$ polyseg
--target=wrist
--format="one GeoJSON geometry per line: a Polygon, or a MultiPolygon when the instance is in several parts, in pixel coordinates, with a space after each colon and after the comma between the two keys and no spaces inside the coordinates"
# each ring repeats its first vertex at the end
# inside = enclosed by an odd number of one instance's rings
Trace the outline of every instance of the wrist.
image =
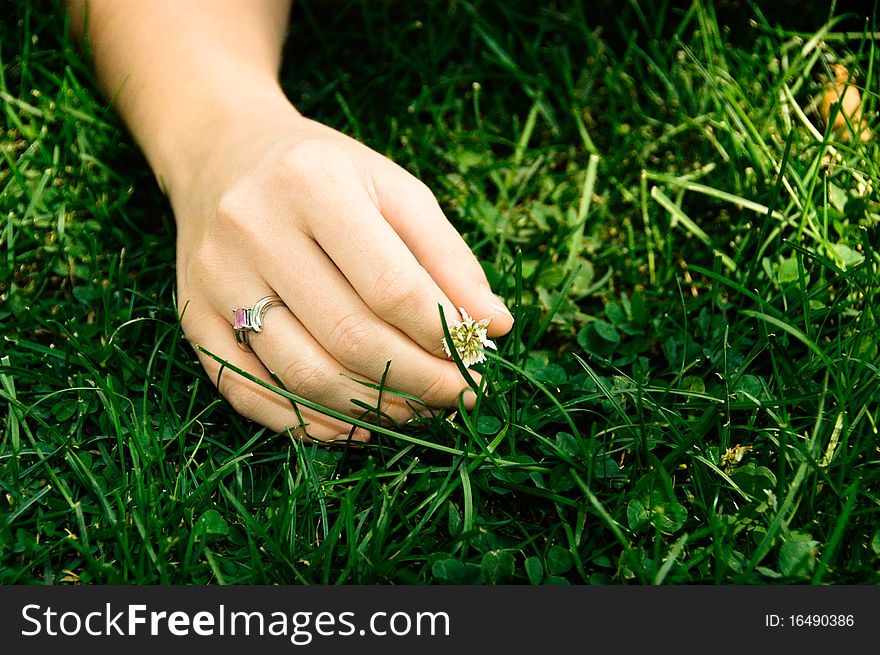
{"type": "Polygon", "coordinates": [[[264,133],[275,125],[289,124],[302,118],[273,79],[255,80],[251,77],[226,84],[216,92],[199,93],[175,107],[166,120],[161,122],[142,146],[156,178],[162,189],[173,201],[179,191],[185,193],[203,176],[226,168],[244,146],[251,145],[258,133],[264,133]]]}

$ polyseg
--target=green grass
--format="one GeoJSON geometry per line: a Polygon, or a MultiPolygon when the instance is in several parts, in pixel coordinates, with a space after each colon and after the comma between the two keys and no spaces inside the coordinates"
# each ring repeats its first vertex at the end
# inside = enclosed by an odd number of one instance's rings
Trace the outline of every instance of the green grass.
{"type": "Polygon", "coordinates": [[[0,583],[662,583],[880,583],[878,285],[880,216],[877,144],[825,139],[812,103],[832,62],[843,62],[854,72],[876,133],[878,62],[873,21],[837,9],[823,15],[773,2],[743,8],[706,2],[675,8],[645,0],[587,11],[577,3],[297,2],[284,73],[286,90],[302,111],[362,140],[423,178],[484,263],[491,281],[515,311],[516,325],[483,369],[488,389],[473,411],[447,412],[419,430],[384,429],[365,449],[307,447],[240,418],[216,393],[179,331],[174,310],[174,223],[170,211],[136,147],[102,98],[50,2],[15,3],[0,35],[4,130],[0,139],[0,399],[0,583]]]}

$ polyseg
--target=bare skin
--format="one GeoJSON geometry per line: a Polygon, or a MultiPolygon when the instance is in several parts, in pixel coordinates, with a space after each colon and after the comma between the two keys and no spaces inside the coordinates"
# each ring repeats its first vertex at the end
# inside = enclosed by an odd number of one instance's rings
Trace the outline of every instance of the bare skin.
{"type": "MultiPolygon", "coordinates": [[[[432,408],[451,406],[463,392],[466,405],[475,400],[455,366],[443,353],[438,303],[447,317],[458,317],[460,306],[476,319],[490,318],[489,335],[507,334],[514,319],[491,291],[478,261],[443,214],[430,190],[405,170],[359,142],[301,115],[283,94],[277,79],[290,8],[288,0],[69,0],[74,29],[87,34],[101,84],[139,144],[171,203],[177,224],[177,294],[183,329],[190,342],[269,382],[275,373],[291,392],[354,417],[364,412],[350,401],[352,397],[375,406],[378,393],[357,381],[379,383],[389,360],[388,387],[417,396],[432,408]],[[253,353],[239,349],[232,334],[233,310],[273,293],[281,296],[285,304],[267,310],[263,331],[250,337],[253,353]]],[[[327,441],[348,438],[352,425],[302,407],[304,430],[289,401],[227,370],[217,380],[221,365],[197,348],[200,362],[236,411],[276,431],[292,428],[300,438],[327,441]]],[[[418,407],[386,392],[380,409],[395,421],[406,422],[418,407]]],[[[352,439],[368,441],[370,432],[358,427],[352,439]]]]}

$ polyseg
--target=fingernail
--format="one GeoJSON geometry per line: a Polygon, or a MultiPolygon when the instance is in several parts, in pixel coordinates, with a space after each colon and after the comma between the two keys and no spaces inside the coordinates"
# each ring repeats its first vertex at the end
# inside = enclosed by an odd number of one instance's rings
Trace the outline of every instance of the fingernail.
{"type": "Polygon", "coordinates": [[[492,292],[488,285],[482,284],[480,286],[480,290],[485,300],[494,311],[504,314],[512,318],[511,314],[501,299],[492,292]]]}
{"type": "Polygon", "coordinates": [[[466,409],[473,409],[476,403],[477,398],[475,393],[470,388],[462,394],[462,401],[466,409]]]}
{"type": "Polygon", "coordinates": [[[345,433],[338,435],[332,439],[333,442],[338,443],[342,443],[349,442],[359,444],[369,441],[369,433],[359,428],[354,431],[354,434],[345,433]]]}

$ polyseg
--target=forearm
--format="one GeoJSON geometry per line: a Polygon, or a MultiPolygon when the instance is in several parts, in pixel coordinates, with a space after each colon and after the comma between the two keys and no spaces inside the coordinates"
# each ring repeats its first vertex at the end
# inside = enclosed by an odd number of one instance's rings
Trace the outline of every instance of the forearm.
{"type": "Polygon", "coordinates": [[[230,135],[241,118],[258,106],[269,118],[275,110],[291,111],[277,83],[282,47],[288,23],[290,0],[68,0],[74,31],[81,35],[85,28],[101,84],[143,150],[156,175],[169,190],[216,150],[217,140],[230,135]]]}

